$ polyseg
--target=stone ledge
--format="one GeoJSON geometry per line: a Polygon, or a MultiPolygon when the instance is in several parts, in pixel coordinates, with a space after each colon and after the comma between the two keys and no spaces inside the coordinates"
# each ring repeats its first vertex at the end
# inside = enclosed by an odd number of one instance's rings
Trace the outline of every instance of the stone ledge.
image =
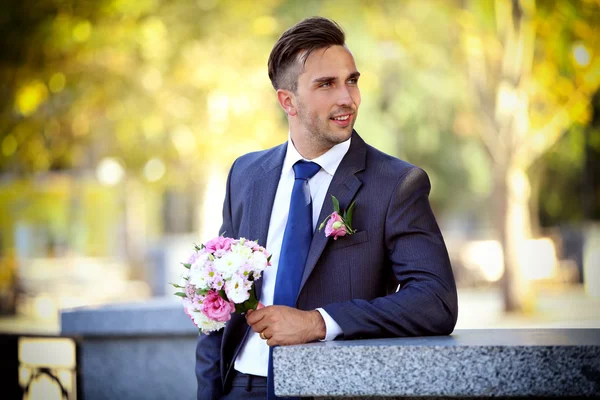
{"type": "Polygon", "coordinates": [[[173,296],[159,297],[137,302],[114,304],[95,307],[81,307],[62,310],[61,315],[61,334],[67,336],[84,336],[88,337],[101,336],[156,336],[176,334],[181,335],[198,335],[198,330],[184,311],[181,301],[173,296]]]}
{"type": "Polygon", "coordinates": [[[493,397],[513,398],[534,396],[539,397],[600,397],[600,329],[583,329],[499,330],[457,330],[450,336],[326,342],[298,346],[278,347],[274,351],[275,392],[281,396],[313,396],[321,399],[334,398],[374,399],[379,398],[462,398],[493,397]]]}

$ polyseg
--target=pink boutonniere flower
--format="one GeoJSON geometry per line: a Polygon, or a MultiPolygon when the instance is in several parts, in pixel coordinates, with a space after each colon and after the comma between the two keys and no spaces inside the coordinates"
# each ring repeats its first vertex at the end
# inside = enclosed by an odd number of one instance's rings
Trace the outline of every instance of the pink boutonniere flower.
{"type": "Polygon", "coordinates": [[[355,202],[353,201],[346,211],[342,213],[340,211],[339,202],[335,196],[332,197],[334,208],[334,212],[328,216],[319,226],[319,230],[322,230],[325,226],[325,236],[328,237],[333,236],[334,240],[341,236],[350,235],[356,232],[352,227],[352,219],[355,202]]]}

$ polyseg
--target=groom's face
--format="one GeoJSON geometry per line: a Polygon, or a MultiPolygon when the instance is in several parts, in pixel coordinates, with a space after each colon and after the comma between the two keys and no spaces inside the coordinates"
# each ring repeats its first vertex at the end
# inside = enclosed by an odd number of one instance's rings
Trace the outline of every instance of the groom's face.
{"type": "Polygon", "coordinates": [[[316,140],[329,147],[345,141],[351,136],[361,99],[358,84],[359,73],[357,70],[353,56],[345,46],[333,46],[314,51],[307,59],[302,72],[298,78],[298,84],[296,98],[298,117],[301,123],[311,136],[313,140],[316,140]]]}

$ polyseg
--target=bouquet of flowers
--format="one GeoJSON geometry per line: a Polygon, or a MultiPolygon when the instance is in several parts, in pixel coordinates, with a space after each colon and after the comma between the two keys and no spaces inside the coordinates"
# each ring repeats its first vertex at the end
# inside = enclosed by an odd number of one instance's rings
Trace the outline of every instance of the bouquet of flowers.
{"type": "Polygon", "coordinates": [[[194,246],[194,251],[186,262],[181,264],[185,267],[180,284],[170,283],[179,290],[174,294],[182,298],[184,310],[198,328],[200,332],[205,334],[222,329],[231,317],[231,313],[243,314],[251,309],[255,310],[261,307],[255,293],[255,281],[260,278],[262,273],[270,264],[270,254],[255,241],[251,241],[244,238],[236,239],[219,236],[199,246],[194,246]]]}

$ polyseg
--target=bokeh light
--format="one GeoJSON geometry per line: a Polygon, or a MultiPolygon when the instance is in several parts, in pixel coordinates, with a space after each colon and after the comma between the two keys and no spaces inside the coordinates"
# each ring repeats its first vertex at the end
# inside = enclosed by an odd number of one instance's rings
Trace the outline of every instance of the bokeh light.
{"type": "Polygon", "coordinates": [[[98,165],[96,171],[97,177],[100,183],[111,186],[117,185],[124,178],[125,172],[120,162],[113,158],[104,158],[98,165]]]}
{"type": "Polygon", "coordinates": [[[573,54],[576,64],[582,67],[585,67],[589,65],[591,61],[591,56],[589,51],[587,47],[581,43],[577,43],[573,48],[573,54]]]}
{"type": "Polygon", "coordinates": [[[165,165],[160,159],[156,158],[152,158],[145,164],[144,169],[144,175],[146,179],[150,182],[155,182],[159,180],[164,176],[166,169],[165,165]]]}

